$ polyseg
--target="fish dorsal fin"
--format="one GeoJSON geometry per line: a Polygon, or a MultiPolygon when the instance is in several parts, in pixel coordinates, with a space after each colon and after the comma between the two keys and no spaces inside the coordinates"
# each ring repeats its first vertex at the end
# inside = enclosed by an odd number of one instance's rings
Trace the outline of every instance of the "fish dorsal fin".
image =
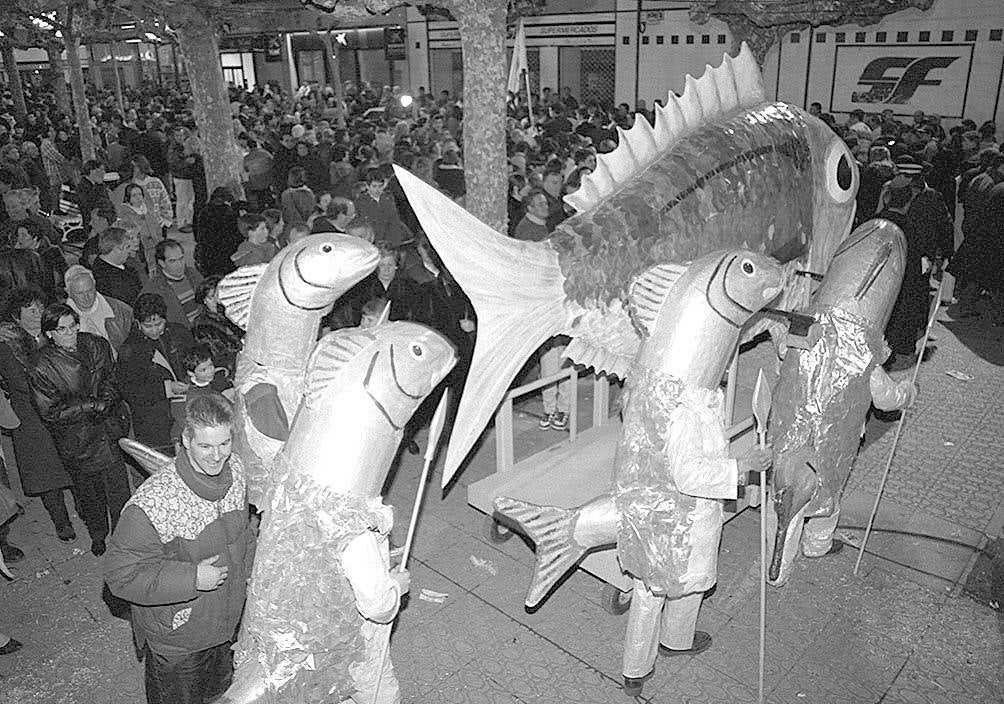
{"type": "Polygon", "coordinates": [[[633,321],[646,335],[651,333],[656,317],[674,285],[687,270],[688,266],[669,263],[657,265],[647,269],[632,280],[628,290],[629,312],[633,321]]]}
{"type": "Polygon", "coordinates": [[[224,277],[217,286],[217,295],[219,302],[223,304],[228,318],[246,331],[250,315],[252,296],[268,265],[264,264],[242,267],[224,277]]]}
{"type": "Polygon", "coordinates": [[[618,189],[686,134],[706,123],[740,109],[751,107],[766,100],[760,70],[748,45],[744,42],[737,58],[726,54],[720,65],[713,68],[708,66],[699,80],[687,75],[683,96],[678,97],[670,92],[664,107],[655,107],[656,118],[654,128],[638,114],[633,125],[628,131],[618,129],[619,145],[613,152],[598,156],[596,170],[583,178],[581,188],[565,197],[564,201],[578,212],[589,210],[618,189]]]}
{"type": "Polygon", "coordinates": [[[308,370],[306,382],[305,403],[311,407],[334,380],[338,378],[344,367],[354,360],[364,349],[376,340],[373,334],[364,329],[354,328],[330,333],[321,338],[315,347],[308,362],[308,370]]]}

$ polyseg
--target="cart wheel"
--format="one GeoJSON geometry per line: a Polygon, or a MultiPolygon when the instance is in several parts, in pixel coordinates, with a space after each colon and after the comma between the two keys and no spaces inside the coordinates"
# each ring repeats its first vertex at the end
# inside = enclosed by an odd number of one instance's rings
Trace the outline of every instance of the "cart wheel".
{"type": "Polygon", "coordinates": [[[601,591],[601,603],[604,610],[613,615],[621,615],[627,612],[630,606],[632,595],[632,591],[623,592],[610,584],[603,584],[601,591]]]}
{"type": "Polygon", "coordinates": [[[504,543],[511,539],[514,534],[513,532],[490,516],[487,516],[485,524],[485,534],[490,543],[497,544],[504,543]]]}

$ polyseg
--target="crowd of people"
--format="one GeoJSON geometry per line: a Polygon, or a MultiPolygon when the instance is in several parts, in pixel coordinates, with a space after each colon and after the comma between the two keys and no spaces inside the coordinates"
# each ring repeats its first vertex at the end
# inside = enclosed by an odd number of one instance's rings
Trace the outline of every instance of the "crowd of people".
{"type": "MultiPolygon", "coordinates": [[[[380,249],[379,268],[342,298],[323,322],[323,329],[368,325],[386,311],[390,319],[419,321],[445,334],[459,350],[460,361],[444,386],[460,387],[472,354],[477,320],[469,302],[427,242],[390,165],[399,164],[462,204],[466,196],[462,148],[463,105],[456,95],[419,93],[408,108],[398,88],[346,85],[342,101],[330,89],[310,85],[290,96],[271,84],[248,92],[231,87],[231,114],[243,160],[243,182],[207,189],[203,152],[189,97],[175,89],[151,85],[125,90],[122,105],[110,91],[89,89],[90,109],[99,149],[97,157],[82,162],[74,122],[59,110],[52,92],[28,93],[28,115],[15,120],[6,97],[0,108],[0,369],[1,388],[17,423],[9,423],[24,493],[41,499],[60,541],[76,540],[63,493],[69,488],[96,555],[102,555],[131,494],[129,476],[115,441],[128,435],[179,460],[181,474],[231,466],[205,449],[230,421],[225,405],[244,331],[229,321],[215,291],[222,277],[239,267],[267,263],[286,245],[315,232],[335,232],[367,239],[380,249]],[[79,209],[79,223],[69,221],[61,210],[67,199],[79,209]],[[190,256],[183,241],[190,232],[196,248],[190,256]]],[[[886,366],[894,370],[915,363],[929,297],[928,278],[943,268],[958,278],[958,316],[971,315],[988,299],[995,323],[1004,323],[1000,270],[1004,232],[1004,163],[993,124],[964,120],[946,131],[937,116],[916,113],[908,125],[891,115],[854,112],[841,125],[814,103],[809,109],[843,138],[860,165],[857,221],[881,214],[903,228],[908,242],[907,274],[887,334],[893,354],[886,366]],[[963,204],[962,245],[956,249],[955,205],[963,204]]],[[[580,103],[567,88],[556,94],[545,88],[528,107],[525,94],[509,96],[507,129],[509,236],[535,242],[546,238],[572,213],[563,202],[597,166],[597,156],[616,149],[617,128],[629,128],[637,114],[654,123],[654,107],[580,103]]],[[[568,381],[546,389],[541,429],[568,429],[568,381]]],[[[562,339],[555,339],[539,352],[541,375],[556,374],[562,363],[562,339]]],[[[226,570],[198,560],[195,590],[214,589],[226,570]]],[[[224,483],[192,490],[221,502],[238,483],[237,470],[224,483]]],[[[8,564],[24,556],[6,537],[13,516],[0,526],[0,547],[8,564]]],[[[120,554],[116,567],[123,594],[136,599],[153,598],[127,581],[120,554]]],[[[164,691],[171,663],[148,673],[148,689],[164,691]]],[[[410,451],[418,452],[410,434],[429,417],[422,410],[405,439],[410,451]]],[[[16,650],[7,639],[0,654],[16,650]]]]}

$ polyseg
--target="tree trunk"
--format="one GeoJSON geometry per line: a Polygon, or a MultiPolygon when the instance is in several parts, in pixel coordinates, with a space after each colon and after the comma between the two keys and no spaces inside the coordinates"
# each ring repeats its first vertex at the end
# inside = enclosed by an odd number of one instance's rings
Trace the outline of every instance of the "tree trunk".
{"type": "Polygon", "coordinates": [[[64,45],[67,53],[67,60],[69,71],[69,79],[78,129],[82,162],[95,158],[96,146],[92,130],[82,69],[78,51],[80,42],[76,35],[64,29],[63,34],[64,45]]]}
{"type": "Polygon", "coordinates": [[[14,102],[14,112],[19,121],[23,121],[27,112],[22,83],[14,55],[14,48],[8,41],[3,41],[0,45],[0,52],[2,52],[3,63],[7,73],[11,92],[14,102]]]}
{"type": "Polygon", "coordinates": [[[218,40],[210,20],[190,6],[182,22],[176,24],[180,46],[187,70],[194,104],[194,115],[203,149],[203,160],[206,172],[207,188],[210,193],[218,186],[228,186],[237,197],[243,197],[242,180],[242,158],[237,145],[231,116],[229,95],[223,76],[219,55],[218,40]]]}
{"type": "Polygon", "coordinates": [[[62,57],[62,53],[63,47],[57,44],[49,44],[46,48],[49,59],[50,67],[54,75],[53,88],[57,105],[60,111],[67,115],[71,114],[71,109],[70,100],[66,85],[66,69],[62,57]]]}
{"type": "Polygon", "coordinates": [[[467,190],[466,207],[473,214],[499,232],[506,232],[507,208],[507,182],[505,128],[506,82],[506,4],[489,0],[453,0],[448,7],[458,21],[463,53],[464,157],[467,190]]]}

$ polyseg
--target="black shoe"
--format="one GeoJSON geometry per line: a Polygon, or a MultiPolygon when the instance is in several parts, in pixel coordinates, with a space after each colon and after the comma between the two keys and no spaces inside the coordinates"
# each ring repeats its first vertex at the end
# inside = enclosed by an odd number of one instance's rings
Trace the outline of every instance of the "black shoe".
{"type": "Polygon", "coordinates": [[[0,648],[0,655],[5,655],[13,653],[17,651],[23,647],[22,643],[11,637],[6,644],[0,648]]]}
{"type": "Polygon", "coordinates": [[[817,559],[837,554],[844,548],[844,542],[838,539],[833,539],[831,546],[824,554],[812,556],[806,555],[805,557],[812,559],[817,559]]]}
{"type": "Polygon", "coordinates": [[[64,526],[58,527],[57,526],[56,533],[60,541],[66,542],[70,542],[76,539],[76,534],[72,526],[68,524],[64,526]]]}
{"type": "Polygon", "coordinates": [[[635,697],[641,696],[645,682],[650,679],[655,670],[642,677],[637,678],[624,676],[623,681],[623,690],[626,696],[635,697]]]}
{"type": "Polygon", "coordinates": [[[407,444],[406,448],[409,454],[416,455],[420,453],[420,449],[417,443],[413,439],[407,444]]]}
{"type": "Polygon", "coordinates": [[[4,562],[12,564],[18,562],[25,557],[24,551],[8,543],[2,543],[0,546],[0,553],[2,553],[4,562]]]}
{"type": "Polygon", "coordinates": [[[93,540],[91,547],[91,553],[95,556],[100,556],[104,554],[106,550],[106,544],[104,540],[100,539],[101,540],[93,540]]]}
{"type": "Polygon", "coordinates": [[[712,644],[712,638],[710,634],[702,631],[695,631],[693,641],[691,648],[684,650],[672,649],[660,643],[659,648],[660,654],[667,657],[671,657],[681,655],[696,655],[701,653],[708,649],[712,644]]]}

